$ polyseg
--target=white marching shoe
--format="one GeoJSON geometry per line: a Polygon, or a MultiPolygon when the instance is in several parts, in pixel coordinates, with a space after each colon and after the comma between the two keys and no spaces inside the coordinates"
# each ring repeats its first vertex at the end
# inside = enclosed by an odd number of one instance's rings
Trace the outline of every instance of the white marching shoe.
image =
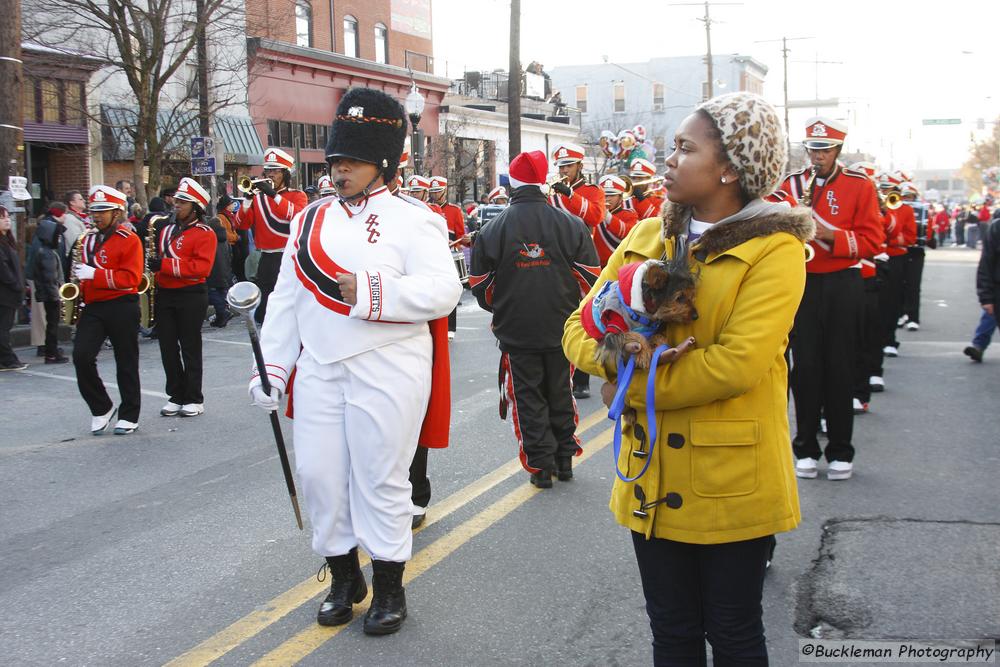
{"type": "Polygon", "coordinates": [[[180,412],[183,406],[179,404],[171,402],[168,402],[160,411],[161,416],[177,416],[180,412]]]}
{"type": "Polygon", "coordinates": [[[847,480],[852,476],[853,468],[853,462],[835,461],[831,461],[828,468],[827,474],[828,480],[847,480]]]}
{"type": "Polygon", "coordinates": [[[888,345],[883,348],[883,354],[887,357],[895,358],[899,356],[898,350],[899,349],[895,346],[888,345]]]}
{"type": "Polygon", "coordinates": [[[807,479],[813,479],[817,477],[817,466],[818,462],[815,458],[805,457],[806,458],[797,459],[795,466],[795,472],[797,477],[807,479]]]}
{"type": "Polygon", "coordinates": [[[192,403],[188,404],[184,404],[180,410],[180,416],[185,417],[192,417],[200,415],[204,413],[204,407],[203,403],[192,403]]]}
{"type": "Polygon", "coordinates": [[[884,380],[882,376],[870,376],[869,381],[869,385],[870,391],[875,392],[881,392],[885,391],[885,384],[884,380]]]}
{"type": "Polygon", "coordinates": [[[919,331],[920,327],[919,323],[914,321],[908,321],[905,327],[908,331],[919,331]]]}
{"type": "Polygon", "coordinates": [[[138,423],[130,422],[120,418],[115,425],[113,433],[116,435],[126,435],[135,432],[138,428],[138,423]]]}
{"type": "Polygon", "coordinates": [[[91,429],[92,435],[100,435],[105,432],[117,412],[117,408],[112,408],[107,414],[99,416],[92,417],[91,429]]]}

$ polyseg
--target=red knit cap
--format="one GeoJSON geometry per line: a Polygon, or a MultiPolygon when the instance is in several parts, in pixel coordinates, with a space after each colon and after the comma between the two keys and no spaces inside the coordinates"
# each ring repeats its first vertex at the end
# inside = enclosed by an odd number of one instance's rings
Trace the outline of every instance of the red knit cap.
{"type": "Polygon", "coordinates": [[[524,152],[516,156],[510,164],[509,175],[513,187],[520,187],[524,185],[543,185],[546,181],[548,170],[548,162],[544,152],[537,151],[524,152]]]}

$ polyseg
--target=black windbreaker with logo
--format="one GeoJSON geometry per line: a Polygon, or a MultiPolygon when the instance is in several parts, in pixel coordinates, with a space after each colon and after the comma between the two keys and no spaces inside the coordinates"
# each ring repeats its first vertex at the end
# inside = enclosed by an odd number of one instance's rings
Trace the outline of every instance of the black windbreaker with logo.
{"type": "Polygon", "coordinates": [[[537,186],[523,186],[513,191],[508,208],[482,227],[472,250],[470,285],[482,308],[493,313],[493,331],[503,350],[548,350],[560,348],[564,323],[596,281],[600,271],[597,255],[589,229],[578,218],[550,206],[537,186]]]}

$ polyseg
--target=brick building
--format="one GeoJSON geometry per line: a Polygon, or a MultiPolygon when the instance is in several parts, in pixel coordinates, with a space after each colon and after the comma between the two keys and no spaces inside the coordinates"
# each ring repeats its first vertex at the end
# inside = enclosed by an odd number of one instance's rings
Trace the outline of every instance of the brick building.
{"type": "Polygon", "coordinates": [[[33,196],[29,215],[37,215],[46,201],[62,199],[68,190],[87,191],[90,186],[90,158],[91,146],[86,94],[88,78],[101,66],[94,58],[66,51],[58,51],[26,42],[22,45],[24,81],[22,101],[26,170],[33,196]]]}
{"type": "Polygon", "coordinates": [[[335,109],[342,95],[349,87],[364,86],[380,89],[403,101],[414,84],[426,101],[419,128],[425,135],[420,148],[426,152],[426,142],[438,134],[439,108],[450,82],[429,73],[433,71],[430,0],[378,0],[345,2],[294,0],[247,0],[247,20],[250,115],[263,145],[283,148],[294,155],[298,151],[300,186],[314,183],[326,168],[324,150],[335,109]]]}

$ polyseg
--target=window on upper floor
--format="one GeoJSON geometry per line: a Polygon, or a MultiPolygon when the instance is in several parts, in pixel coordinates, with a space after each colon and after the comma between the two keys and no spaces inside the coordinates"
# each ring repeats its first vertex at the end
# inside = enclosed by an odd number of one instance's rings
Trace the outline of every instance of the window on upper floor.
{"type": "Polygon", "coordinates": [[[59,82],[54,80],[44,79],[41,82],[42,123],[60,123],[60,105],[59,82]]]}
{"type": "Polygon", "coordinates": [[[622,81],[617,81],[613,83],[613,111],[617,113],[624,112],[625,110],[625,83],[622,81]]]}
{"type": "Polygon", "coordinates": [[[36,98],[35,94],[36,88],[36,84],[35,80],[25,75],[22,90],[22,101],[23,117],[26,122],[38,122],[36,104],[36,98]]]}
{"type": "Polygon", "coordinates": [[[64,97],[64,106],[65,124],[72,126],[81,126],[85,125],[85,111],[83,107],[83,86],[82,82],[74,81],[63,81],[64,97]]]}
{"type": "Polygon", "coordinates": [[[578,85],[576,88],[576,97],[575,106],[583,113],[587,113],[588,89],[587,85],[578,85]]]}
{"type": "Polygon", "coordinates": [[[665,106],[665,87],[663,83],[655,82],[652,86],[652,110],[655,112],[660,112],[664,110],[665,106]]]}
{"type": "Polygon", "coordinates": [[[312,9],[308,0],[296,0],[295,11],[296,44],[299,46],[308,47],[312,47],[312,9]]]}
{"type": "Polygon", "coordinates": [[[359,58],[358,39],[358,22],[356,18],[350,15],[346,15],[343,22],[344,30],[344,55],[356,58],[359,58]]]}
{"type": "Polygon", "coordinates": [[[388,64],[388,31],[385,24],[377,23],[374,30],[375,38],[375,60],[377,63],[388,64]]]}

